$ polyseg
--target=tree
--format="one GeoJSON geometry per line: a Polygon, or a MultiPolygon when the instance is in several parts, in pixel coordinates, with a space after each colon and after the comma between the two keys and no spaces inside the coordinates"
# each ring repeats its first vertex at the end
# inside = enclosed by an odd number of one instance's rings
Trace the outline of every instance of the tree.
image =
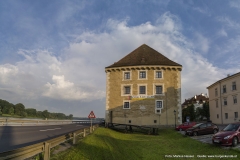
{"type": "Polygon", "coordinates": [[[37,110],[33,108],[26,108],[25,111],[26,112],[28,116],[36,117],[37,115],[37,110]]]}
{"type": "Polygon", "coordinates": [[[13,115],[14,115],[14,107],[10,107],[8,111],[8,114],[13,115]]]}
{"type": "Polygon", "coordinates": [[[209,107],[209,103],[207,102],[206,101],[203,105],[203,111],[202,116],[207,118],[208,121],[210,117],[209,107]]]}
{"type": "Polygon", "coordinates": [[[73,117],[73,115],[71,113],[68,117],[70,118],[68,119],[72,119],[73,117]]]}
{"type": "Polygon", "coordinates": [[[48,110],[44,110],[42,113],[43,117],[45,118],[49,118],[49,114],[48,110]]]}
{"type": "Polygon", "coordinates": [[[25,113],[22,112],[25,112],[25,106],[21,103],[19,103],[15,105],[15,107],[14,112],[15,110],[15,115],[17,115],[21,116],[25,113]]]}
{"type": "Polygon", "coordinates": [[[194,109],[194,105],[192,104],[193,105],[189,106],[186,108],[182,110],[182,117],[184,122],[186,119],[186,117],[190,117],[190,121],[194,121],[196,118],[195,112],[194,109]]]}

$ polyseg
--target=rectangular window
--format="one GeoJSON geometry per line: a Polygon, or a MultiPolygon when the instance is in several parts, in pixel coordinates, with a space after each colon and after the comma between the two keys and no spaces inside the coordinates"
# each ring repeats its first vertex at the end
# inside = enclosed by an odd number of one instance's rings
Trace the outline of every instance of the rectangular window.
{"type": "Polygon", "coordinates": [[[162,94],[162,88],[164,87],[160,86],[156,86],[156,94],[162,94]]]}
{"type": "Polygon", "coordinates": [[[216,108],[218,108],[218,100],[215,101],[216,105],[216,108]]]}
{"type": "Polygon", "coordinates": [[[235,96],[237,95],[233,96],[233,103],[236,104],[237,104],[237,96],[235,96]]]}
{"type": "Polygon", "coordinates": [[[218,91],[216,87],[215,90],[215,96],[218,96],[218,91]]]}
{"type": "Polygon", "coordinates": [[[139,78],[141,79],[145,79],[146,77],[146,71],[140,71],[139,74],[139,78]]]}
{"type": "Polygon", "coordinates": [[[146,86],[139,86],[139,94],[146,94],[146,86]]]}
{"type": "Polygon", "coordinates": [[[157,120],[154,120],[154,123],[157,123],[157,120]]]}
{"type": "Polygon", "coordinates": [[[225,113],[225,119],[228,119],[228,113],[225,113]]]}
{"type": "Polygon", "coordinates": [[[227,105],[227,98],[224,98],[224,105],[227,105]]]}
{"type": "Polygon", "coordinates": [[[162,101],[156,101],[156,109],[162,109],[162,101]]]}
{"type": "Polygon", "coordinates": [[[219,118],[219,114],[217,114],[217,120],[219,118]]]}
{"type": "Polygon", "coordinates": [[[232,90],[236,90],[236,82],[232,82],[232,90]]]}
{"type": "Polygon", "coordinates": [[[124,78],[125,80],[130,79],[130,72],[124,72],[124,78]]]}
{"type": "Polygon", "coordinates": [[[238,118],[238,112],[234,112],[234,117],[237,118],[238,118]]]}
{"type": "Polygon", "coordinates": [[[129,86],[125,86],[124,89],[124,94],[130,94],[131,90],[131,87],[129,86]]]}
{"type": "Polygon", "coordinates": [[[130,109],[130,102],[124,102],[124,104],[123,108],[126,109],[130,109]]]}
{"type": "Polygon", "coordinates": [[[162,78],[162,71],[156,71],[155,74],[156,72],[155,78],[162,78]]]}
{"type": "Polygon", "coordinates": [[[226,93],[227,92],[226,87],[226,85],[223,85],[223,93],[226,93]]]}

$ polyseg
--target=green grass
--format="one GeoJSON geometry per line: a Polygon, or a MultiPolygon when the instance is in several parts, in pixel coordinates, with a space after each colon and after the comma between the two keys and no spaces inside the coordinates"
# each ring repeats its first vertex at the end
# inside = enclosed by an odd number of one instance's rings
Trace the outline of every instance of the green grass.
{"type": "MultiPolygon", "coordinates": [[[[178,159],[176,160],[185,159],[189,160],[192,159],[204,159],[202,158],[197,158],[197,155],[237,155],[237,157],[240,157],[240,151],[232,149],[223,149],[219,146],[217,146],[210,144],[205,144],[198,141],[194,140],[187,136],[182,135],[178,133],[172,129],[163,129],[159,131],[159,135],[155,136],[151,135],[135,134],[126,134],[115,131],[105,128],[98,128],[94,133],[86,137],[81,141],[77,144],[66,151],[60,153],[51,157],[52,160],[95,160],[133,160],[144,159],[148,160],[169,159],[178,159]],[[166,158],[165,155],[194,155],[196,158],[166,158]]],[[[226,159],[230,160],[231,158],[226,158],[226,159]]],[[[236,160],[239,158],[232,158],[236,160]]],[[[214,159],[220,159],[218,158],[211,158],[214,159]]]]}

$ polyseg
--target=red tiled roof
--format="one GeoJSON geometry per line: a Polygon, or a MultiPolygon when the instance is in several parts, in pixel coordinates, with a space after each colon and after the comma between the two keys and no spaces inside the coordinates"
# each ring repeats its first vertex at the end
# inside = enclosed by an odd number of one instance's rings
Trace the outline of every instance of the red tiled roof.
{"type": "Polygon", "coordinates": [[[163,55],[152,48],[145,44],[144,44],[142,45],[127,55],[117,62],[105,68],[119,67],[128,66],[150,65],[156,65],[175,66],[183,66],[169,59],[163,55]]]}
{"type": "Polygon", "coordinates": [[[196,98],[195,96],[187,100],[185,100],[185,101],[182,105],[182,106],[196,103],[196,101],[199,101],[199,103],[203,103],[203,101],[208,102],[209,100],[209,98],[201,94],[200,95],[196,95],[196,98]]]}

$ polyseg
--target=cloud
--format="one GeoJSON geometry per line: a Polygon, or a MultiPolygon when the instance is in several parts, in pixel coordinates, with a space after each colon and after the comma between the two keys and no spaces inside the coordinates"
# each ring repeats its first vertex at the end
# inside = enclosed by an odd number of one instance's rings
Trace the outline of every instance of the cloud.
{"type": "Polygon", "coordinates": [[[226,31],[224,29],[220,29],[218,32],[219,37],[220,36],[227,37],[228,35],[226,31]]]}
{"type": "Polygon", "coordinates": [[[192,44],[195,48],[196,49],[197,49],[200,53],[205,54],[209,51],[210,45],[209,39],[205,37],[201,34],[197,32],[195,34],[194,44],[192,44]]]}
{"type": "Polygon", "coordinates": [[[206,87],[218,80],[222,78],[230,72],[237,72],[237,69],[221,69],[214,66],[206,59],[201,54],[209,52],[210,41],[200,33],[195,33],[196,41],[192,42],[182,34],[182,28],[181,19],[167,11],[153,23],[148,22],[133,26],[128,26],[129,17],[121,21],[113,19],[109,19],[105,25],[105,31],[101,32],[94,30],[87,30],[79,34],[71,35],[73,39],[68,46],[60,50],[60,54],[41,49],[29,50],[19,49],[18,54],[24,58],[14,64],[8,64],[0,65],[0,94],[6,98],[12,99],[16,102],[20,101],[30,107],[42,108],[46,109],[51,107],[54,111],[65,112],[72,112],[73,114],[86,115],[77,111],[83,108],[86,110],[93,107],[101,113],[100,117],[103,117],[106,79],[105,68],[117,61],[144,43],[158,51],[170,59],[183,65],[182,78],[182,98],[188,98],[200,93],[207,93],[206,87]],[[79,107],[80,103],[86,105],[79,107]],[[16,96],[10,96],[11,93],[16,96]],[[60,104],[61,107],[56,107],[60,104]]]}
{"type": "Polygon", "coordinates": [[[240,2],[238,1],[230,1],[229,3],[230,7],[235,8],[237,8],[240,12],[240,2]]]}
{"type": "Polygon", "coordinates": [[[240,24],[237,22],[228,17],[224,16],[220,16],[222,17],[217,17],[217,20],[223,23],[224,25],[225,26],[226,26],[231,29],[234,29],[239,30],[240,26],[240,24]]]}
{"type": "Polygon", "coordinates": [[[46,85],[45,85],[47,89],[43,94],[44,96],[56,99],[75,100],[88,100],[91,98],[92,100],[99,99],[103,98],[105,96],[105,92],[104,91],[94,90],[88,91],[90,90],[83,91],[83,88],[78,87],[78,86],[71,82],[65,80],[64,74],[59,76],[53,75],[52,79],[54,83],[54,84],[47,83],[46,85]]]}
{"type": "Polygon", "coordinates": [[[197,11],[203,14],[205,14],[209,16],[211,16],[211,14],[209,10],[205,8],[206,9],[203,9],[199,7],[193,7],[192,9],[197,11]]]}

